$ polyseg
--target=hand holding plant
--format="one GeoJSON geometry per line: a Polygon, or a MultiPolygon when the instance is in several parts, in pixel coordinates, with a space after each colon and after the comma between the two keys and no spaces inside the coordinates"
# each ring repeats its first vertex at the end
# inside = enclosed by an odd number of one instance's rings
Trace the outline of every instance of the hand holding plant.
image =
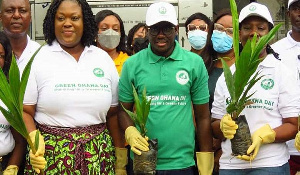
{"type": "MultiPolygon", "coordinates": [[[[267,34],[263,36],[258,39],[256,34],[249,40],[245,44],[241,53],[239,51],[239,23],[237,9],[236,5],[235,0],[230,0],[230,3],[233,21],[233,45],[235,57],[235,71],[233,74],[223,58],[221,59],[223,67],[226,84],[230,95],[230,100],[227,101],[228,105],[226,109],[228,114],[231,115],[232,120],[238,125],[236,132],[231,140],[232,152],[234,156],[243,157],[243,155],[250,156],[247,153],[248,148],[252,145],[251,141],[252,141],[250,132],[246,118],[244,115],[240,115],[246,106],[252,104],[251,98],[255,92],[254,92],[249,95],[248,93],[261,78],[260,73],[262,72],[257,71],[258,65],[262,62],[264,58],[259,58],[260,53],[263,51],[270,40],[274,38],[275,34],[278,30],[282,24],[277,25],[267,34]]],[[[223,134],[225,130],[220,126],[223,134]]],[[[231,134],[228,138],[231,138],[231,134]]]]}
{"type": "Polygon", "coordinates": [[[142,100],[140,101],[139,97],[136,91],[134,86],[132,84],[133,90],[134,100],[136,113],[134,113],[126,109],[122,106],[123,108],[126,112],[131,118],[134,121],[135,125],[139,127],[141,131],[141,133],[133,126],[129,126],[125,131],[125,138],[131,147],[131,150],[138,155],[141,155],[141,151],[138,150],[147,151],[149,150],[148,137],[146,137],[147,130],[146,129],[146,124],[148,116],[150,110],[150,106],[151,100],[148,101],[146,95],[146,88],[144,88],[142,95],[142,100]]]}
{"type": "MultiPolygon", "coordinates": [[[[8,81],[1,68],[0,71],[0,99],[5,105],[8,108],[6,109],[0,106],[0,110],[6,119],[14,129],[20,133],[24,137],[28,143],[31,149],[33,154],[35,154],[37,150],[46,149],[41,146],[39,142],[41,138],[39,132],[36,132],[30,136],[25,125],[23,118],[23,102],[25,91],[29,76],[32,63],[34,58],[41,48],[43,46],[39,46],[41,47],[35,52],[26,66],[23,72],[22,77],[20,82],[20,74],[19,69],[17,65],[16,60],[13,53],[11,65],[10,67],[8,81]]],[[[42,170],[40,174],[44,174],[42,170]]]]}

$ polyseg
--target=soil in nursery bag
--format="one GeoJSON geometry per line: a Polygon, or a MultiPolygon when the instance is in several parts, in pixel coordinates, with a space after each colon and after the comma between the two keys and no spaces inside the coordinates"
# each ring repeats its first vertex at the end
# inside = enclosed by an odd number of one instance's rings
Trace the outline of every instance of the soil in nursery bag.
{"type": "Polygon", "coordinates": [[[134,174],[135,175],[155,175],[156,171],[157,156],[158,148],[158,140],[156,139],[151,139],[153,140],[148,140],[149,146],[149,151],[146,152],[142,151],[141,150],[142,154],[140,155],[138,155],[134,154],[133,168],[134,174]]]}
{"type": "Polygon", "coordinates": [[[252,144],[251,135],[247,121],[245,115],[241,115],[234,120],[238,126],[238,129],[237,129],[233,139],[231,139],[231,143],[232,151],[233,156],[243,155],[247,155],[247,151],[248,149],[251,145],[252,144]]]}

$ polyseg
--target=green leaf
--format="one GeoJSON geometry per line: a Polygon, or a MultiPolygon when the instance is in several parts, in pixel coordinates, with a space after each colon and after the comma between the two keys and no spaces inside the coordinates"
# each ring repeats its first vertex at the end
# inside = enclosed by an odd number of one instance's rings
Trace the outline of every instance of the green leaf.
{"type": "MultiPolygon", "coordinates": [[[[20,81],[20,75],[19,68],[18,68],[14,54],[11,55],[13,55],[10,68],[9,73],[9,79],[10,89],[12,93],[12,98],[14,99],[13,102],[18,102],[19,93],[20,81]]],[[[14,104],[17,105],[19,104],[14,104]]]]}
{"type": "Polygon", "coordinates": [[[35,149],[38,150],[39,144],[39,130],[37,130],[35,137],[35,149]]]}
{"type": "Polygon", "coordinates": [[[235,56],[236,61],[240,60],[239,59],[239,22],[238,17],[237,6],[235,0],[230,0],[230,4],[232,15],[233,32],[233,45],[235,56]]]}
{"type": "Polygon", "coordinates": [[[234,79],[230,69],[227,64],[225,60],[222,57],[221,60],[223,68],[226,84],[231,97],[231,99],[234,103],[237,100],[235,96],[235,92],[234,79]]]}
{"type": "Polygon", "coordinates": [[[0,105],[0,110],[5,117],[6,119],[14,129],[20,133],[25,139],[28,134],[26,128],[24,130],[23,124],[25,127],[24,121],[23,123],[23,119],[22,121],[16,120],[18,119],[11,114],[13,113],[11,113],[5,109],[1,106],[0,105]]]}

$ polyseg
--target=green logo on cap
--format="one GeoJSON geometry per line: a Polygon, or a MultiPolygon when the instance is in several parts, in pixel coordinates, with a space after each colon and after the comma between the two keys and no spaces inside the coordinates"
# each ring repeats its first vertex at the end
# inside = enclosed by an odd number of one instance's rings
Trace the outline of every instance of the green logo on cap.
{"type": "Polygon", "coordinates": [[[99,68],[95,68],[93,71],[94,75],[98,77],[103,77],[104,75],[104,71],[103,70],[99,68]]]}
{"type": "Polygon", "coordinates": [[[261,87],[265,89],[265,90],[269,90],[273,88],[274,84],[274,81],[271,79],[264,79],[261,83],[261,87]]]}
{"type": "Polygon", "coordinates": [[[167,10],[165,7],[160,7],[159,9],[159,13],[162,14],[166,14],[167,10]]]}
{"type": "Polygon", "coordinates": [[[251,5],[249,8],[250,11],[255,11],[256,10],[256,6],[255,5],[251,5]]]}

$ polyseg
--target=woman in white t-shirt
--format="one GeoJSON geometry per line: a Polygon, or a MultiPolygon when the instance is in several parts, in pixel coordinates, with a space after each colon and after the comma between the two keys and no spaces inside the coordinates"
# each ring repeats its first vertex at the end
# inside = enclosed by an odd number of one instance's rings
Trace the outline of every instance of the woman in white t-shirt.
{"type": "Polygon", "coordinates": [[[117,153],[115,159],[114,146],[124,147],[119,130],[116,113],[118,105],[118,98],[117,89],[119,78],[118,73],[112,60],[106,52],[92,45],[93,40],[96,38],[97,28],[91,9],[85,0],[78,0],[74,1],[66,0],[53,0],[48,10],[44,21],[43,28],[45,38],[47,45],[43,47],[37,55],[32,65],[24,100],[24,114],[25,122],[31,137],[34,138],[38,128],[40,132],[39,148],[35,154],[30,151],[25,169],[25,174],[35,174],[40,172],[40,170],[45,168],[45,174],[118,174],[116,172],[125,167],[126,162],[121,163],[117,153]],[[33,167],[29,164],[29,157],[33,167]]]}
{"type": "MultiPolygon", "coordinates": [[[[220,175],[231,175],[254,174],[267,175],[272,174],[289,175],[289,167],[288,163],[289,155],[285,142],[293,138],[297,132],[297,116],[299,112],[299,95],[296,82],[291,79],[289,75],[290,73],[273,54],[269,54],[269,47],[265,47],[259,56],[264,59],[259,65],[257,69],[263,77],[255,84],[248,94],[255,93],[251,98],[253,104],[249,105],[243,110],[241,114],[246,116],[252,139],[252,144],[247,151],[247,155],[240,155],[233,158],[232,153],[230,139],[233,138],[237,128],[236,124],[229,115],[225,115],[227,106],[226,102],[230,97],[225,81],[224,75],[221,76],[217,82],[212,110],[212,117],[216,119],[212,124],[214,135],[223,140],[222,145],[222,149],[223,153],[220,159],[220,175]]],[[[253,2],[242,9],[239,17],[240,27],[240,40],[243,46],[247,40],[252,38],[255,32],[260,37],[265,35],[270,31],[273,26],[273,22],[269,11],[266,6],[253,2]]],[[[230,70],[235,71],[234,64],[230,70]]]]}
{"type": "MultiPolygon", "coordinates": [[[[2,162],[0,162],[1,168],[0,166],[1,169],[5,169],[3,173],[5,175],[15,174],[18,173],[20,167],[25,154],[25,150],[24,147],[26,146],[26,142],[23,138],[17,131],[12,128],[2,113],[0,111],[0,156],[2,160],[2,162]]],[[[8,39],[4,33],[0,31],[0,66],[3,72],[6,76],[8,76],[12,55],[12,51],[10,43],[8,39]]],[[[6,108],[4,104],[0,100],[0,106],[6,108]]],[[[20,173],[22,173],[21,170],[20,173]]]]}

